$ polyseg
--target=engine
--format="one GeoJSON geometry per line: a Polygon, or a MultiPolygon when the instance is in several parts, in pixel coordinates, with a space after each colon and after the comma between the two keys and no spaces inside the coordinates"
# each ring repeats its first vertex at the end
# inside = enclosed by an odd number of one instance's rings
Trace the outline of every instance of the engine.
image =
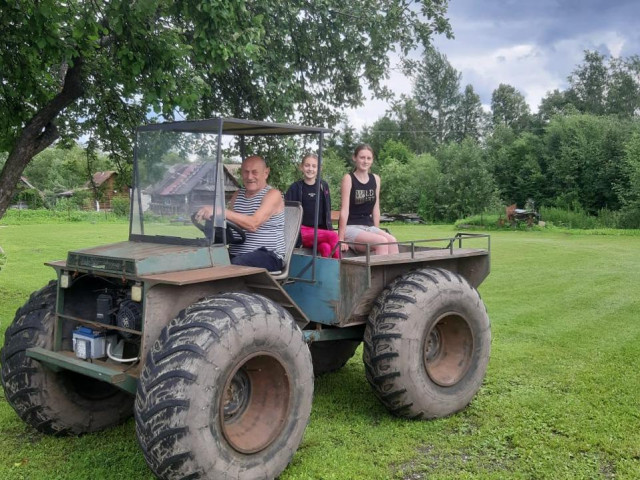
{"type": "MultiPolygon", "coordinates": [[[[77,284],[75,289],[69,289],[65,294],[65,305],[70,305],[69,309],[78,308],[79,303],[85,305],[80,312],[71,312],[76,316],[90,320],[92,324],[75,326],[72,336],[72,348],[78,358],[87,360],[96,359],[108,359],[114,362],[125,363],[132,363],[138,360],[140,345],[142,325],[142,307],[140,303],[131,299],[130,288],[117,288],[107,287],[92,291],[90,295],[77,284]],[[104,329],[95,324],[103,324],[104,329]]],[[[87,280],[85,286],[91,285],[95,282],[87,280]]]]}

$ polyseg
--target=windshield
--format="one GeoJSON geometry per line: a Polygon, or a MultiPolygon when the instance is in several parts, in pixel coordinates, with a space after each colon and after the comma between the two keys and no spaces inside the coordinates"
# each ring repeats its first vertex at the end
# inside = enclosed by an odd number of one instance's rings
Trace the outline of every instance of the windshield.
{"type": "Polygon", "coordinates": [[[183,240],[187,243],[208,241],[205,233],[192,223],[192,217],[202,206],[209,206],[213,211],[212,221],[215,228],[224,226],[225,175],[219,153],[221,149],[219,135],[212,133],[195,133],[160,130],[160,131],[138,131],[134,169],[134,185],[132,191],[132,209],[130,234],[135,236],[156,237],[173,237],[177,241],[183,240]]]}

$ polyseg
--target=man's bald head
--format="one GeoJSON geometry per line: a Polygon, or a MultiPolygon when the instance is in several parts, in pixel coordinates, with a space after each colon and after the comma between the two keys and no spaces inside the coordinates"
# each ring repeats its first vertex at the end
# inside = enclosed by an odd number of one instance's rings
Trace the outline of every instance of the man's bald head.
{"type": "Polygon", "coordinates": [[[242,177],[245,189],[248,196],[251,196],[257,193],[267,185],[267,179],[269,174],[269,170],[263,157],[257,155],[253,155],[244,159],[242,163],[241,170],[242,177]]]}

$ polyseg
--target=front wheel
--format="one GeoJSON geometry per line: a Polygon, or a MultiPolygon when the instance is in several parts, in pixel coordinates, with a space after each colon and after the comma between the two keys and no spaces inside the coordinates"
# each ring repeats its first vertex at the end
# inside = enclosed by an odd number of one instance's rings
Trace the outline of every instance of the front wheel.
{"type": "Polygon", "coordinates": [[[405,418],[435,418],[447,416],[464,408],[469,403],[480,387],[484,378],[489,358],[491,341],[490,324],[485,307],[477,291],[463,278],[457,274],[443,269],[425,268],[405,274],[386,288],[372,310],[365,330],[363,359],[365,364],[367,378],[381,402],[393,413],[405,418]]]}
{"type": "MultiPolygon", "coordinates": [[[[66,370],[54,371],[26,355],[26,350],[32,347],[53,348],[57,282],[53,281],[42,289],[32,294],[28,302],[17,311],[14,321],[6,331],[4,346],[0,355],[2,363],[2,382],[7,400],[22,419],[42,433],[57,435],[74,435],[99,431],[122,422],[132,415],[133,396],[107,383],[66,370]]],[[[72,324],[65,322],[62,328],[63,347],[71,349],[72,324]]]]}
{"type": "Polygon", "coordinates": [[[159,478],[256,479],[273,479],[283,471],[299,446],[310,415],[313,391],[313,374],[310,354],[302,334],[290,314],[278,305],[261,296],[243,293],[227,293],[201,300],[182,311],[163,331],[149,353],[139,383],[135,407],[136,433],[149,467],[159,478]]]}

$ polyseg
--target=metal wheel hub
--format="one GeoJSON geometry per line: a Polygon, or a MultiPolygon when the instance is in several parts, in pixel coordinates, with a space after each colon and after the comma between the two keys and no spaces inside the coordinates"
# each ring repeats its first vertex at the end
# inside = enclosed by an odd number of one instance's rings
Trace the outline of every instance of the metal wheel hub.
{"type": "Polygon", "coordinates": [[[428,336],[427,343],[425,350],[425,363],[431,362],[440,354],[441,346],[441,342],[439,330],[435,328],[431,330],[428,336]]]}
{"type": "Polygon", "coordinates": [[[449,387],[458,383],[466,374],[472,363],[473,348],[474,342],[473,333],[466,319],[458,313],[448,313],[441,316],[435,323],[431,330],[425,335],[423,353],[423,364],[428,375],[433,382],[444,387],[449,387]]]}
{"type": "Polygon", "coordinates": [[[251,394],[251,387],[248,375],[247,374],[244,369],[239,369],[233,377],[228,387],[224,393],[223,404],[224,422],[232,421],[236,417],[241,415],[248,405],[251,394]]]}
{"type": "MultiPolygon", "coordinates": [[[[290,376],[285,364],[280,357],[275,354],[266,352],[257,352],[240,360],[227,377],[222,395],[218,403],[215,422],[219,422],[223,435],[232,448],[241,453],[248,454],[259,452],[269,446],[281,433],[290,414],[293,387],[290,382],[290,376]]],[[[213,423],[210,428],[216,428],[213,423]]]]}

